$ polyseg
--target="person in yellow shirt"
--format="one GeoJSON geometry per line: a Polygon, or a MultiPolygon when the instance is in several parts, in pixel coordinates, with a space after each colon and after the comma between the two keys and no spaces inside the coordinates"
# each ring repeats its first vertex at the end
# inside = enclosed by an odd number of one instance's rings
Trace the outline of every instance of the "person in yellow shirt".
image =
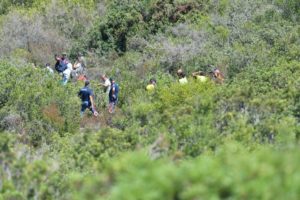
{"type": "Polygon", "coordinates": [[[180,84],[184,84],[188,83],[188,81],[184,72],[182,69],[179,69],[177,72],[177,74],[179,78],[179,82],[180,84]]]}
{"type": "Polygon", "coordinates": [[[154,91],[154,90],[156,86],[156,80],[152,78],[151,78],[148,85],[146,86],[146,90],[150,92],[150,91],[154,91]]]}
{"type": "Polygon", "coordinates": [[[207,81],[208,79],[205,74],[204,72],[200,71],[192,73],[192,76],[197,80],[198,80],[203,83],[207,81]]]}

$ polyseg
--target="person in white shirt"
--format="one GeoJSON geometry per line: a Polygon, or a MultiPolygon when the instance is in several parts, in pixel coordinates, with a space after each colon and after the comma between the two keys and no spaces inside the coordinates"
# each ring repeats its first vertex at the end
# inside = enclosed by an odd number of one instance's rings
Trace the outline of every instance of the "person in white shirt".
{"type": "Polygon", "coordinates": [[[104,88],[104,91],[107,95],[107,97],[111,87],[111,83],[108,77],[104,74],[102,75],[101,76],[101,80],[104,82],[99,84],[104,88]]]}
{"type": "Polygon", "coordinates": [[[52,68],[50,67],[50,63],[47,63],[45,66],[47,71],[51,74],[55,73],[54,72],[52,68]]]}
{"type": "Polygon", "coordinates": [[[82,75],[83,73],[83,68],[82,64],[79,60],[78,57],[73,66],[72,75],[71,73],[72,77],[77,77],[78,75],[82,75]]]}
{"type": "Polygon", "coordinates": [[[66,85],[68,81],[69,81],[73,66],[72,65],[69,61],[67,64],[67,70],[66,68],[63,72],[63,85],[66,85]]]}
{"type": "MultiPolygon", "coordinates": [[[[102,83],[98,84],[103,87],[105,95],[107,99],[108,100],[109,98],[109,93],[111,89],[111,83],[108,77],[104,74],[102,75],[100,76],[102,77],[100,77],[102,81],[102,83]]],[[[105,104],[106,106],[108,101],[105,101],[105,104]]]]}

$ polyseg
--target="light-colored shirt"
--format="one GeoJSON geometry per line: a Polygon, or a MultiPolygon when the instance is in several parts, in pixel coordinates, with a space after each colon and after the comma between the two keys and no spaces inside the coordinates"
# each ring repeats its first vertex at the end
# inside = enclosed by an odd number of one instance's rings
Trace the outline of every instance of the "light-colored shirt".
{"type": "Polygon", "coordinates": [[[82,64],[80,62],[76,62],[73,67],[73,69],[77,69],[82,67],[82,64]]]}
{"type": "Polygon", "coordinates": [[[79,60],[81,63],[83,68],[86,68],[87,63],[85,57],[84,56],[81,56],[80,55],[79,60]]]}
{"type": "Polygon", "coordinates": [[[148,84],[146,87],[146,90],[149,91],[153,91],[155,88],[156,87],[152,84],[148,84]]]}
{"type": "Polygon", "coordinates": [[[201,82],[206,82],[207,81],[207,77],[205,76],[198,75],[196,76],[197,80],[199,80],[201,82]]]}
{"type": "Polygon", "coordinates": [[[179,79],[179,83],[181,84],[185,84],[189,82],[188,81],[186,77],[179,79]]]}
{"type": "Polygon", "coordinates": [[[54,73],[53,69],[50,67],[48,66],[45,68],[49,71],[47,72],[54,73]]]}
{"type": "Polygon", "coordinates": [[[67,64],[67,69],[64,70],[63,75],[66,79],[69,79],[71,74],[72,68],[72,64],[70,63],[67,64]]]}
{"type": "Polygon", "coordinates": [[[104,83],[105,91],[106,93],[110,93],[109,92],[111,88],[111,83],[109,79],[107,78],[104,83]]]}

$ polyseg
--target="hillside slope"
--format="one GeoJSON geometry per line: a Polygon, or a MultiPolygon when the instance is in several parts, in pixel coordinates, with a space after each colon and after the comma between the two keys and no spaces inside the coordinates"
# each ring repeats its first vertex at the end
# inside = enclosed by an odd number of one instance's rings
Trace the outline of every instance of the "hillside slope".
{"type": "Polygon", "coordinates": [[[133,199],[158,200],[165,199],[176,200],[213,199],[299,199],[299,167],[300,103],[300,4],[297,0],[284,1],[200,0],[133,0],[125,1],[109,0],[105,1],[97,0],[82,1],[72,0],[39,0],[9,1],[3,0],[0,5],[0,199],[133,199]],[[71,82],[62,87],[59,74],[50,75],[42,66],[46,63],[54,64],[53,54],[67,52],[73,62],[78,52],[83,53],[88,62],[87,68],[99,115],[97,119],[90,114],[80,117],[80,100],[77,95],[79,89],[83,86],[82,82],[71,82]],[[108,114],[106,106],[107,98],[99,85],[99,75],[105,73],[115,78],[120,87],[120,95],[116,113],[108,114]],[[212,80],[202,83],[192,78],[191,73],[200,70],[208,74],[216,66],[225,74],[224,84],[217,84],[212,80]],[[184,85],[179,84],[176,72],[181,67],[188,75],[188,83],[184,85]],[[154,92],[148,92],[144,89],[151,77],[158,81],[154,92]]]}

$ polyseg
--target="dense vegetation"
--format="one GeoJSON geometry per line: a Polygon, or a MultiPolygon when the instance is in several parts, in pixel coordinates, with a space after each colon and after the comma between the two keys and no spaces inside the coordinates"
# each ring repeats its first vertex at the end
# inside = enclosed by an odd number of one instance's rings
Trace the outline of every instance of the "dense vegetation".
{"type": "Polygon", "coordinates": [[[300,2],[296,0],[129,0],[124,1],[112,0],[1,0],[0,6],[0,199],[6,200],[33,199],[135,199],[156,200],[165,199],[176,200],[213,199],[299,199],[300,176],[299,172],[300,102],[300,2]],[[71,82],[65,86],[60,85],[60,76],[49,74],[42,66],[48,62],[54,64],[53,54],[67,51],[72,60],[78,52],[82,52],[88,60],[88,72],[96,97],[96,104],[101,115],[97,118],[88,114],[82,119],[79,114],[80,102],[77,93],[82,83],[71,82]],[[108,114],[102,89],[98,85],[99,75],[104,73],[115,77],[120,86],[120,98],[117,111],[112,115],[108,114]],[[209,65],[216,65],[225,75],[225,84],[216,84],[212,81],[201,83],[189,77],[189,84],[179,85],[175,73],[181,66],[188,75],[197,70],[208,72],[213,69],[209,65]],[[145,92],[145,86],[152,76],[158,81],[156,90],[151,93],[145,92]]]}

